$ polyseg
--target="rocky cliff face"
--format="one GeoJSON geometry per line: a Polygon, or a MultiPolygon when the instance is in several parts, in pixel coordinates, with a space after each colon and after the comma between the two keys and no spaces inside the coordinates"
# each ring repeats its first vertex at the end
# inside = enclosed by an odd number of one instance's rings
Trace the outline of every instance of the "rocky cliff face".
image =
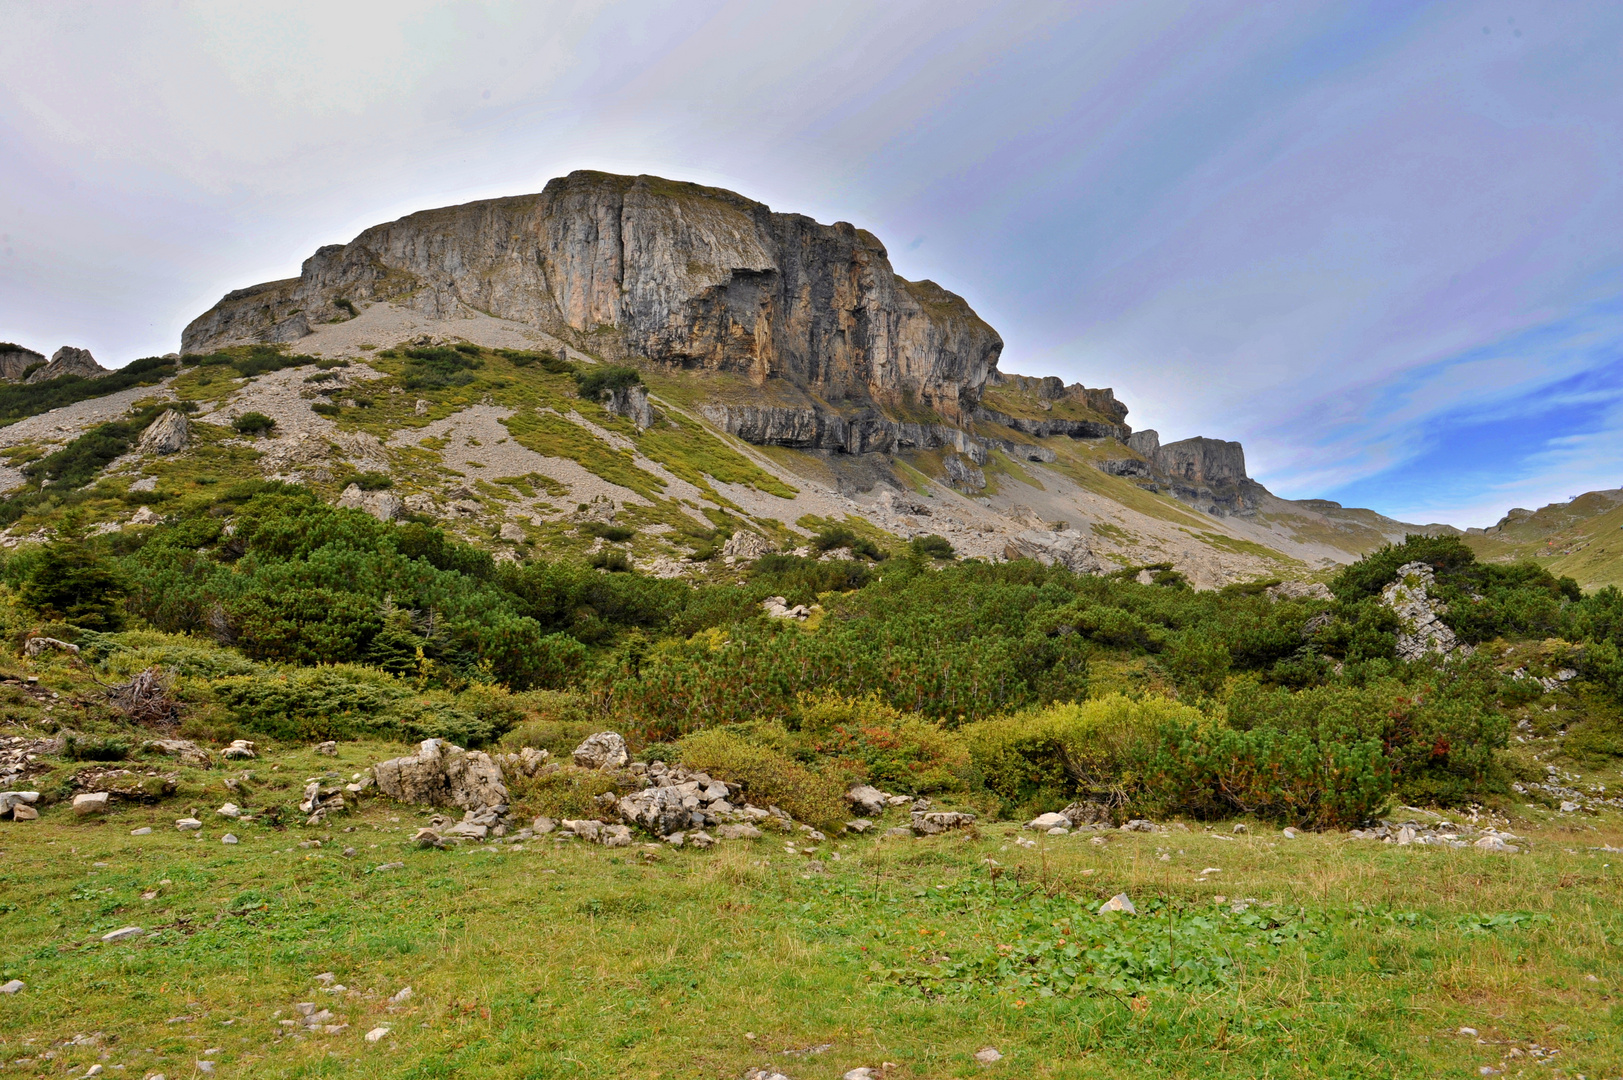
{"type": "Polygon", "coordinates": [[[26,378],[27,383],[39,383],[67,375],[72,375],[84,378],[96,378],[109,373],[93,357],[88,350],[64,345],[55,352],[46,366],[37,370],[26,378]]]}
{"type": "Polygon", "coordinates": [[[0,380],[15,381],[22,378],[29,367],[43,364],[47,361],[43,355],[25,347],[5,343],[0,345],[0,380]]]}
{"type": "Polygon", "coordinates": [[[348,244],[320,248],[304,265],[300,277],[233,292],[186,328],[182,350],[193,353],[242,342],[297,340],[314,325],[348,318],[349,304],[385,299],[437,318],[479,312],[531,324],[608,359],[639,356],[680,366],[788,379],[828,401],[896,407],[923,405],[952,423],[967,420],[1003,346],[1000,337],[958,297],[929,281],[911,283],[895,275],[879,240],[847,223],[824,225],[804,216],[778,213],[734,193],[656,178],[577,172],[548,183],[542,193],[427,211],[367,230],[348,244]]]}

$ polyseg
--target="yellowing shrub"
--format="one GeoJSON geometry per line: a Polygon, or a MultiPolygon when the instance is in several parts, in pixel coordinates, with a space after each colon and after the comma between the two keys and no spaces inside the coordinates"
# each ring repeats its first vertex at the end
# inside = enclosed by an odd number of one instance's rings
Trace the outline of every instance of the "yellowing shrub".
{"type": "Polygon", "coordinates": [[[726,728],[713,728],[689,735],[680,742],[682,765],[742,786],[751,804],[761,806],[776,805],[798,820],[821,826],[836,826],[845,816],[844,789],[839,780],[812,772],[779,749],[753,741],[737,731],[726,728]]]}

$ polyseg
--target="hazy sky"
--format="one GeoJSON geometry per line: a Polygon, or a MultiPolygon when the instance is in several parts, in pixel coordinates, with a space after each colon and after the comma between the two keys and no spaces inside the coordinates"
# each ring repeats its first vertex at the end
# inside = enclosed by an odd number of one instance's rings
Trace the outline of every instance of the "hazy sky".
{"type": "Polygon", "coordinates": [[[1282,496],[1335,498],[1413,520],[1488,525],[1506,510],[1623,484],[1623,4],[1613,0],[1426,4],[1116,0],[1106,3],[664,3],[24,2],[0,0],[0,336],[48,352],[64,342],[88,347],[107,365],[177,348],[181,327],[231,288],[292,275],[315,248],[416,209],[531,190],[576,167],[651,173],[730,187],[775,207],[871,228],[906,277],[929,277],[966,298],[1006,339],[1003,369],[1111,386],[1164,441],[1199,434],[1244,441],[1251,472],[1282,496]]]}

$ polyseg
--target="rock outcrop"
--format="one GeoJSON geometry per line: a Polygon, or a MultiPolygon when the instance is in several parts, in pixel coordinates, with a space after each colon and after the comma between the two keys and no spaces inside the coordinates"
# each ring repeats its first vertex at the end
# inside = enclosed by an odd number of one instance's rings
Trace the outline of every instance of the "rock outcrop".
{"type": "Polygon", "coordinates": [[[382,521],[392,521],[402,516],[405,511],[405,505],[400,498],[388,490],[364,491],[355,483],[346,486],[336,503],[337,507],[362,510],[382,521]]]}
{"type": "Polygon", "coordinates": [[[41,354],[30,349],[9,343],[0,343],[0,379],[12,382],[22,379],[29,368],[46,364],[46,358],[41,354]]]}
{"type": "Polygon", "coordinates": [[[871,234],[845,222],[827,226],[800,215],[778,213],[732,192],[650,177],[580,171],[549,182],[541,193],[426,211],[369,229],[348,244],[323,247],[307,260],[299,277],[233,292],[186,328],[182,350],[196,353],[239,342],[294,340],[316,322],[344,320],[352,304],[385,299],[435,318],[477,311],[530,324],[607,359],[639,356],[688,368],[744,373],[759,384],[772,377],[787,379],[829,401],[872,402],[882,406],[925,405],[954,424],[967,420],[1003,346],[1000,338],[961,298],[928,281],[909,282],[893,274],[885,247],[871,234]]]}
{"type": "Polygon", "coordinates": [[[440,739],[428,739],[421,743],[416,755],[382,761],[373,769],[378,789],[398,801],[477,810],[506,805],[509,797],[500,768],[484,752],[468,751],[440,739]]]}
{"type": "Polygon", "coordinates": [[[150,454],[172,454],[186,447],[190,433],[189,422],[184,414],[174,409],[168,409],[143,432],[137,448],[139,452],[150,454]]]}
{"type": "Polygon", "coordinates": [[[1007,543],[1004,554],[1008,559],[1031,558],[1045,565],[1061,565],[1077,574],[1097,574],[1104,568],[1083,534],[1071,529],[1049,531],[1032,529],[1016,534],[1007,543]]]}
{"type": "Polygon", "coordinates": [[[816,406],[800,407],[706,404],[699,408],[705,419],[722,430],[752,444],[781,446],[805,450],[824,450],[850,454],[879,453],[946,448],[979,455],[978,461],[985,462],[985,451],[974,437],[951,425],[896,421],[871,408],[858,409],[848,416],[816,406]]]}
{"type": "Polygon", "coordinates": [[[1455,632],[1440,619],[1445,610],[1444,604],[1428,595],[1435,586],[1435,576],[1432,566],[1422,562],[1411,562],[1398,568],[1397,579],[1383,589],[1382,602],[1394,612],[1400,623],[1396,643],[1396,654],[1402,660],[1416,660],[1431,654],[1447,656],[1458,650],[1468,654],[1472,647],[1460,645],[1455,632]]]}
{"type": "Polygon", "coordinates": [[[38,383],[69,375],[85,378],[95,378],[108,374],[108,370],[96,362],[88,350],[64,345],[55,352],[46,366],[35,371],[25,379],[26,383],[38,383]]]}

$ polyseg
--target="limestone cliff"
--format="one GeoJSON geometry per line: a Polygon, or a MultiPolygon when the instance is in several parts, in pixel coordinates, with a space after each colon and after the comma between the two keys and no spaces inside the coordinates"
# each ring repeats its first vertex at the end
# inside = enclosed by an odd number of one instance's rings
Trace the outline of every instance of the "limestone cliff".
{"type": "Polygon", "coordinates": [[[314,326],[351,317],[356,303],[384,299],[437,318],[480,312],[534,326],[610,360],[636,355],[682,367],[745,373],[759,384],[772,377],[787,379],[837,407],[928,408],[951,423],[967,421],[1001,352],[1002,340],[962,299],[931,282],[910,282],[895,276],[882,243],[848,223],[823,225],[801,215],[783,214],[731,192],[652,177],[576,172],[548,183],[541,193],[426,211],[366,230],[348,244],[323,247],[305,262],[299,277],[233,292],[185,328],[182,351],[199,352],[241,342],[298,340],[314,326]]]}
{"type": "Polygon", "coordinates": [[[28,368],[46,364],[46,359],[42,354],[22,346],[9,343],[0,343],[0,380],[13,381],[23,378],[28,368]]]}

